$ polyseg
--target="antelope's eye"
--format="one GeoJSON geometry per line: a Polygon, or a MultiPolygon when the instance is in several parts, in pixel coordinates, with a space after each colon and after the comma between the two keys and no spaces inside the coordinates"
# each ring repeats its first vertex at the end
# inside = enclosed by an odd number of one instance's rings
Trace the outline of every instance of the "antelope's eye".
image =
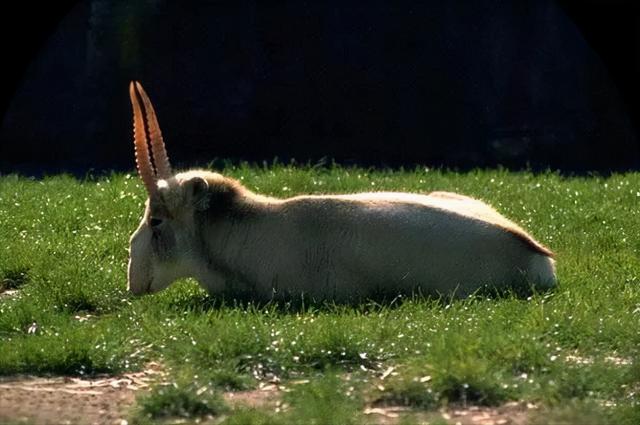
{"type": "Polygon", "coordinates": [[[156,217],[152,217],[149,219],[149,223],[151,227],[155,227],[159,226],[162,222],[162,219],[156,217]]]}

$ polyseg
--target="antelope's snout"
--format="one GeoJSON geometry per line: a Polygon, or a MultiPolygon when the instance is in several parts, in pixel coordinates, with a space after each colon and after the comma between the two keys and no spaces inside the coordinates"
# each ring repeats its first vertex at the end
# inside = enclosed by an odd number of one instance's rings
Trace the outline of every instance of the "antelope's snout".
{"type": "Polygon", "coordinates": [[[128,283],[127,288],[129,292],[136,295],[140,295],[152,292],[152,284],[153,276],[150,258],[149,259],[150,249],[150,239],[149,230],[145,228],[144,224],[141,225],[132,236],[130,242],[130,253],[128,267],[128,283]]]}

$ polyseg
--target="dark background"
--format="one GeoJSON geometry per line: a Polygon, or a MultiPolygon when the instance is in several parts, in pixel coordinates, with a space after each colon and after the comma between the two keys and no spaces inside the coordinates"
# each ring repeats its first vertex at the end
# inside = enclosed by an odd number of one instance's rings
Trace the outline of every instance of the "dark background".
{"type": "Polygon", "coordinates": [[[637,2],[608,0],[432,1],[312,1],[244,2],[234,1],[88,1],[16,5],[2,16],[3,56],[0,143],[0,171],[38,174],[62,171],[82,173],[90,169],[131,169],[134,165],[131,138],[131,112],[127,88],[129,79],[141,80],[155,104],[173,163],[180,165],[205,164],[214,158],[316,161],[331,157],[341,163],[386,166],[422,164],[460,168],[504,166],[511,168],[556,169],[573,172],[637,169],[640,164],[640,28],[637,2]]]}

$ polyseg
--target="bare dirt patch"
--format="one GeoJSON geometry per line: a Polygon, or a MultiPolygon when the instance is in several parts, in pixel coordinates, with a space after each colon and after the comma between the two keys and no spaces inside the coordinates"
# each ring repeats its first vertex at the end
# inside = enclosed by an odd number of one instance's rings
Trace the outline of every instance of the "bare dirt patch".
{"type": "Polygon", "coordinates": [[[0,378],[0,421],[25,422],[36,425],[62,425],[66,424],[81,425],[125,425],[129,410],[135,401],[137,391],[144,390],[163,373],[157,364],[151,364],[144,371],[116,376],[98,376],[90,378],[54,377],[48,378],[28,376],[17,376],[0,378]]]}
{"type": "Polygon", "coordinates": [[[11,290],[5,289],[0,288],[0,299],[7,298],[15,297],[19,294],[19,290],[15,289],[11,290]]]}

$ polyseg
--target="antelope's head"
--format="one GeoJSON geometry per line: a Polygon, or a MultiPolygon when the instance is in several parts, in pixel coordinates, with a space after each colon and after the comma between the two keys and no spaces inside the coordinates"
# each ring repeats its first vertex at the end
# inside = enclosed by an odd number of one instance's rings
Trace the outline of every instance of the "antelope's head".
{"type": "Polygon", "coordinates": [[[135,153],[138,172],[148,194],[144,215],[139,226],[130,239],[130,255],[128,267],[128,290],[135,294],[140,294],[156,292],[166,287],[176,279],[193,275],[194,263],[198,257],[197,248],[195,214],[208,208],[210,194],[209,187],[210,182],[224,178],[218,174],[201,171],[191,171],[174,175],[171,169],[154,109],[148,97],[140,84],[132,81],[129,88],[133,111],[135,153]]]}

